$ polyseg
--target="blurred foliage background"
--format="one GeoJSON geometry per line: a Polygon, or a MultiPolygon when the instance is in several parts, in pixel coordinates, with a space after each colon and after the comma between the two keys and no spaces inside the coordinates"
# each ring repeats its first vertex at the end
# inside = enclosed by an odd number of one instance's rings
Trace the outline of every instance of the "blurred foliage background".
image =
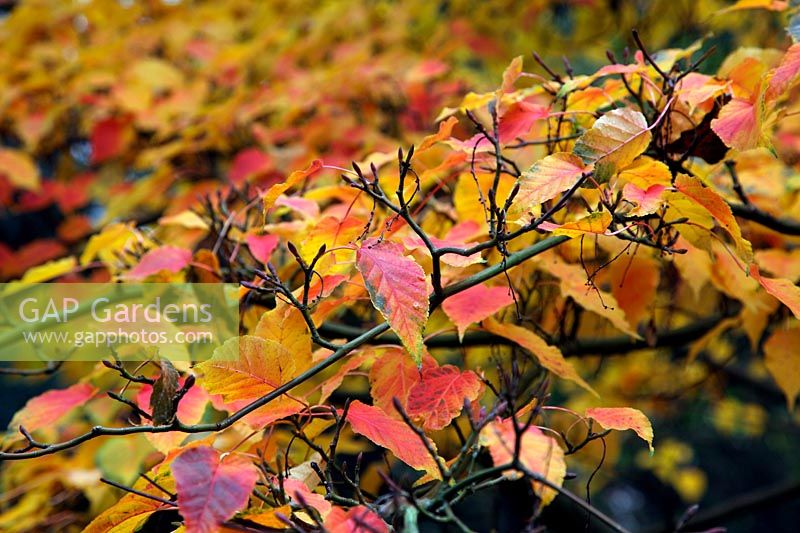
{"type": "MultiPolygon", "coordinates": [[[[396,150],[433,131],[439,110],[458,101],[470,90],[492,90],[511,58],[522,54],[528,71],[537,69],[530,55],[534,51],[561,72],[565,56],[576,73],[590,72],[608,62],[607,51],[623,58],[635,27],[651,50],[685,47],[702,38],[718,48],[701,70],[711,74],[727,54],[741,46],[786,47],[785,14],[767,9],[726,11],[732,2],[679,0],[316,1],[51,1],[4,2],[0,32],[0,145],[16,155],[2,164],[14,166],[14,176],[0,175],[0,280],[18,279],[37,265],[76,253],[91,234],[112,220],[133,220],[142,226],[186,209],[197,197],[231,184],[266,187],[316,158],[340,167],[371,152],[396,150]]],[[[749,350],[748,342],[709,341],[698,363],[687,363],[676,353],[673,362],[644,352],[606,361],[596,372],[602,388],[654,413],[657,452],[653,458],[629,437],[610,436],[605,465],[592,483],[592,502],[632,529],[658,528],[696,503],[709,510],[734,498],[800,478],[797,422],[787,413],[785,401],[754,358],[739,358],[745,366],[706,371],[735,353],[749,350]]],[[[755,505],[727,521],[731,531],[792,531],[800,514],[800,485],[777,502],[755,505]]],[[[525,505],[511,483],[486,500],[466,500],[475,529],[513,528],[518,505],[525,505]]],[[[33,395],[54,385],[54,379],[3,379],[3,423],[33,395]]],[[[568,532],[584,527],[585,517],[564,515],[557,502],[545,511],[568,532]]],[[[102,282],[105,274],[84,268],[73,275],[102,282]]],[[[0,512],[0,528],[19,517],[0,512]]],[[[750,2],[772,7],[784,2],[750,2]]]]}

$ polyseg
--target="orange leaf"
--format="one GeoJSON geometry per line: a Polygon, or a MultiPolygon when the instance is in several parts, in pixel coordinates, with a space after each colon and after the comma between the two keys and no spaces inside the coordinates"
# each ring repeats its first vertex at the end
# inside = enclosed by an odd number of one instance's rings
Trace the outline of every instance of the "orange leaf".
{"type": "Polygon", "coordinates": [[[97,389],[88,383],[78,383],[65,389],[51,390],[29,400],[21,410],[17,412],[9,425],[10,428],[16,428],[22,425],[27,431],[32,432],[41,428],[52,426],[73,409],[86,403],[95,393],[97,389]]]}
{"type": "MultiPolygon", "coordinates": [[[[563,451],[555,439],[545,434],[535,426],[531,426],[526,429],[521,438],[519,458],[521,463],[529,470],[542,476],[556,486],[561,488],[566,472],[566,465],[563,451]]],[[[498,466],[510,463],[514,457],[515,435],[513,419],[492,422],[481,435],[489,449],[494,464],[498,466]]],[[[533,482],[533,486],[543,505],[549,504],[557,495],[557,491],[538,482],[533,482]]],[[[506,474],[513,478],[520,477],[519,473],[506,474]]]]}
{"type": "Polygon", "coordinates": [[[293,172],[289,175],[285,181],[271,186],[263,196],[263,211],[265,214],[272,208],[279,196],[283,194],[291,188],[297,185],[305,179],[322,168],[323,161],[319,160],[314,160],[306,169],[293,172]]]}
{"type": "Polygon", "coordinates": [[[418,435],[402,421],[391,417],[378,407],[368,405],[356,400],[351,403],[348,411],[347,420],[355,433],[362,435],[374,443],[389,450],[399,459],[415,469],[424,471],[437,479],[441,479],[441,475],[436,464],[436,460],[430,454],[418,435]]]}
{"type": "Polygon", "coordinates": [[[797,349],[800,338],[800,327],[796,326],[788,329],[775,331],[764,344],[765,364],[773,378],[786,396],[789,411],[793,412],[797,396],[800,392],[800,355],[797,349]]]}
{"type": "Polygon", "coordinates": [[[409,351],[416,362],[420,366],[424,349],[422,333],[428,318],[428,290],[424,271],[413,259],[402,254],[402,246],[394,242],[371,239],[363,243],[357,254],[357,266],[363,277],[372,302],[387,321],[409,351]]]}
{"type": "Polygon", "coordinates": [[[385,522],[374,512],[367,507],[362,505],[357,505],[346,511],[342,508],[338,507],[334,507],[325,519],[324,524],[325,530],[331,533],[388,533],[389,530],[385,522]]]}
{"type": "Polygon", "coordinates": [[[564,235],[573,238],[582,236],[587,233],[600,234],[604,234],[612,222],[612,215],[606,211],[601,212],[594,212],[578,220],[560,225],[546,222],[542,223],[539,227],[543,230],[550,231],[555,235],[564,235]]]}
{"type": "Polygon", "coordinates": [[[590,385],[583,380],[572,365],[565,358],[557,347],[549,345],[540,337],[533,332],[522,327],[510,324],[502,324],[491,318],[483,321],[483,327],[490,332],[513,341],[533,354],[538,360],[541,366],[562,378],[572,381],[593,394],[597,395],[590,385]]]}
{"type": "Polygon", "coordinates": [[[164,246],[148,251],[140,260],[124,277],[128,279],[141,280],[155,274],[164,271],[175,273],[179,272],[188,265],[192,258],[192,254],[191,250],[170,246],[164,246]]]}
{"type": "Polygon", "coordinates": [[[515,140],[518,137],[527,134],[535,122],[548,117],[549,109],[545,106],[533,104],[525,101],[520,101],[511,105],[499,119],[498,124],[498,134],[500,142],[505,144],[515,140]]]}
{"type": "Polygon", "coordinates": [[[573,152],[582,159],[585,164],[595,163],[595,177],[600,181],[605,181],[622,168],[628,165],[648,147],[652,136],[648,128],[647,121],[642,113],[629,107],[608,111],[595,122],[591,129],[578,139],[574,147],[573,152]]]}
{"type": "Polygon", "coordinates": [[[711,189],[703,186],[700,181],[687,175],[680,174],[675,181],[675,185],[678,190],[706,210],[728,233],[735,242],[738,255],[749,264],[753,261],[752,245],[742,235],[740,227],[727,203],[721,196],[711,189]]]}
{"type": "Polygon", "coordinates": [[[442,307],[444,311],[458,329],[459,340],[463,340],[464,333],[470,325],[481,321],[493,315],[515,301],[509,288],[501,286],[493,287],[488,287],[484,284],[479,284],[449,297],[443,302],[442,307]]]}
{"type": "Polygon", "coordinates": [[[510,210],[509,216],[512,220],[535,210],[544,202],[556,197],[560,193],[566,191],[576,183],[581,176],[589,170],[578,156],[564,152],[560,152],[545,157],[532,165],[521,177],[519,191],[510,210]]]}
{"type": "Polygon", "coordinates": [[[412,417],[422,417],[424,430],[438,430],[447,426],[463,410],[465,400],[472,402],[478,398],[482,390],[482,383],[476,374],[469,370],[462,372],[456,367],[452,365],[446,365],[439,367],[427,367],[422,372],[421,380],[414,385],[409,391],[407,407],[408,414],[412,417]]]}
{"type": "Polygon", "coordinates": [[[757,265],[754,262],[750,267],[750,273],[761,285],[768,293],[780,301],[790,309],[796,318],[800,319],[800,288],[790,280],[781,278],[765,278],[760,275],[757,265]]]}
{"type": "Polygon", "coordinates": [[[636,432],[641,438],[647,442],[652,455],[654,449],[652,444],[653,438],[653,430],[650,422],[646,415],[640,411],[636,409],[625,407],[619,408],[590,408],[586,410],[586,416],[593,419],[606,429],[622,430],[626,430],[630,429],[636,432]]]}
{"type": "Polygon", "coordinates": [[[26,153],[22,151],[4,148],[0,150],[0,175],[6,176],[13,187],[36,191],[41,189],[39,172],[31,157],[26,153]]]}
{"type": "MultiPolygon", "coordinates": [[[[398,416],[393,403],[393,398],[397,398],[403,407],[407,410],[407,402],[410,390],[421,380],[420,370],[407,356],[404,350],[399,347],[385,347],[385,353],[378,358],[370,369],[369,378],[371,396],[374,404],[388,414],[394,416],[398,416]]],[[[429,356],[423,358],[423,369],[427,366],[437,366],[435,361],[429,356]]]]}
{"type": "Polygon", "coordinates": [[[216,532],[221,524],[247,505],[258,476],[256,468],[250,460],[238,454],[229,454],[222,459],[216,450],[207,446],[200,446],[186,449],[172,461],[171,470],[175,479],[180,513],[184,519],[187,533],[209,533],[216,532]]]}
{"type": "Polygon", "coordinates": [[[449,138],[452,134],[453,127],[458,124],[458,119],[455,117],[450,117],[439,124],[439,128],[436,134],[430,135],[424,138],[415,150],[415,154],[421,153],[429,149],[437,143],[449,138]]]}

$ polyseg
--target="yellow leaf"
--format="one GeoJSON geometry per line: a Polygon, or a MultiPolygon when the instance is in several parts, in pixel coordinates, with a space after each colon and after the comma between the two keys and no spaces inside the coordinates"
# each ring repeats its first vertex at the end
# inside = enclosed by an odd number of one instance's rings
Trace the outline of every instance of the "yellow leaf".
{"type": "Polygon", "coordinates": [[[764,344],[765,364],[770,373],[786,396],[789,411],[793,412],[797,395],[800,393],[800,352],[798,352],[798,343],[800,343],[800,327],[795,326],[791,328],[774,332],[764,344]]]}
{"type": "Polygon", "coordinates": [[[541,366],[562,378],[573,382],[595,395],[598,396],[591,386],[583,380],[572,365],[564,357],[560,350],[555,346],[548,345],[543,339],[530,330],[511,324],[501,324],[493,318],[488,318],[482,322],[484,329],[490,332],[513,341],[533,354],[538,360],[541,366]]]}
{"type": "Polygon", "coordinates": [[[0,149],[0,175],[6,176],[11,184],[18,188],[36,191],[40,190],[40,182],[39,171],[30,156],[26,153],[18,150],[8,149],[0,149]]]}

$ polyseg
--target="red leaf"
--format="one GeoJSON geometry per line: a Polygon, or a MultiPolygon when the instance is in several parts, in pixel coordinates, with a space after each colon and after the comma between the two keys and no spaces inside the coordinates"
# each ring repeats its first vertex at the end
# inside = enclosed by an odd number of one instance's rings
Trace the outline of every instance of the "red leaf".
{"type": "Polygon", "coordinates": [[[192,258],[192,254],[191,250],[170,246],[165,246],[151,250],[142,257],[139,263],[130,270],[125,277],[131,279],[142,279],[165,270],[173,273],[177,273],[187,266],[192,258]]]}
{"type": "Polygon", "coordinates": [[[229,180],[235,185],[240,185],[246,181],[269,171],[273,165],[272,159],[267,154],[256,148],[248,148],[237,153],[232,162],[229,174],[229,180]]]}
{"type": "MultiPolygon", "coordinates": [[[[373,403],[387,413],[393,416],[397,414],[393,402],[393,398],[397,398],[403,407],[407,410],[407,401],[410,390],[421,380],[420,370],[407,356],[404,350],[399,347],[387,347],[385,353],[375,361],[370,370],[369,378],[373,403]]],[[[423,358],[423,368],[429,366],[436,367],[436,362],[429,356],[423,358]]]]}
{"type": "Polygon", "coordinates": [[[272,254],[276,248],[279,242],[279,237],[276,235],[264,234],[266,235],[247,235],[246,241],[252,255],[263,264],[267,264],[272,254]]]}
{"type": "Polygon", "coordinates": [[[129,123],[128,120],[117,117],[109,117],[95,123],[90,134],[90,141],[92,148],[91,160],[93,164],[101,163],[118,156],[124,151],[130,139],[129,123]]]}
{"type": "Polygon", "coordinates": [[[367,405],[357,400],[351,403],[347,415],[347,420],[355,433],[362,435],[374,443],[391,451],[399,459],[415,469],[425,471],[437,479],[441,478],[435,459],[431,456],[418,435],[402,421],[391,417],[378,407],[367,405]]]}
{"type": "Polygon", "coordinates": [[[209,533],[217,531],[220,525],[246,506],[258,476],[257,470],[251,461],[240,455],[231,454],[222,459],[214,448],[204,446],[199,446],[186,450],[173,460],[171,469],[176,482],[179,510],[184,518],[187,532],[192,533],[209,533]]]}
{"type": "Polygon", "coordinates": [[[424,270],[412,258],[404,256],[402,246],[394,242],[371,239],[364,242],[357,254],[357,266],[363,277],[373,304],[385,318],[419,365],[421,363],[424,348],[422,334],[428,317],[428,292],[424,270]]]}
{"type": "Polygon", "coordinates": [[[74,408],[84,404],[95,394],[96,388],[87,383],[79,383],[64,389],[48,391],[28,401],[22,409],[17,412],[9,426],[15,428],[22,425],[27,431],[31,432],[44,427],[51,426],[57,422],[74,408]]]}
{"type": "Polygon", "coordinates": [[[459,339],[463,339],[464,334],[468,327],[489,317],[514,302],[514,300],[509,288],[504,286],[488,287],[484,284],[479,284],[456,294],[446,299],[442,305],[444,311],[457,327],[459,339]]]}
{"type": "Polygon", "coordinates": [[[421,380],[411,388],[408,397],[407,409],[410,417],[423,417],[423,428],[427,430],[438,430],[447,426],[463,409],[465,400],[474,401],[479,397],[482,390],[482,383],[476,374],[469,370],[462,372],[456,367],[452,365],[447,365],[440,367],[428,367],[423,370],[421,380]]]}
{"type": "Polygon", "coordinates": [[[520,136],[527,134],[536,121],[547,117],[549,113],[549,109],[545,106],[533,104],[529,102],[521,101],[511,105],[505,113],[499,118],[498,127],[498,132],[500,143],[507,143],[520,136]]]}
{"type": "Polygon", "coordinates": [[[365,506],[359,505],[353,507],[346,511],[339,507],[334,507],[325,519],[324,524],[325,530],[331,533],[388,533],[388,528],[385,522],[374,512],[365,506]]]}

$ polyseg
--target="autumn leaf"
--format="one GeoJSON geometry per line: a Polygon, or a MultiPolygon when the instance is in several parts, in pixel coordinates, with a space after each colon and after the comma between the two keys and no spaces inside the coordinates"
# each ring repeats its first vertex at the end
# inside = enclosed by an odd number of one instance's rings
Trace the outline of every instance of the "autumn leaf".
{"type": "MultiPolygon", "coordinates": [[[[441,239],[435,237],[429,236],[430,242],[437,248],[455,248],[466,249],[472,246],[471,238],[480,232],[480,227],[476,222],[467,220],[452,227],[445,237],[441,239]]],[[[466,256],[453,253],[448,253],[441,255],[441,261],[445,264],[456,267],[466,267],[475,264],[484,262],[480,252],[466,256]]],[[[403,237],[403,243],[406,248],[410,250],[421,250],[428,256],[430,256],[430,251],[424,241],[416,235],[403,237]]]]}
{"type": "MultiPolygon", "coordinates": [[[[566,473],[566,465],[563,451],[555,439],[545,434],[535,426],[529,426],[523,433],[520,443],[519,460],[526,469],[541,476],[557,487],[561,487],[566,473]]],[[[494,464],[498,466],[509,464],[516,455],[515,450],[516,434],[514,430],[514,421],[510,419],[493,421],[481,434],[483,441],[488,448],[494,464]]],[[[543,505],[548,505],[559,492],[538,482],[534,481],[533,486],[543,505]]],[[[505,475],[514,479],[521,474],[512,472],[505,475]]]]}
{"type": "Polygon", "coordinates": [[[800,392],[800,355],[797,350],[798,342],[800,338],[800,327],[795,326],[790,328],[775,331],[764,343],[764,363],[775,381],[786,396],[789,412],[793,413],[797,396],[800,392]]]}
{"type": "Polygon", "coordinates": [[[363,277],[372,302],[399,337],[419,366],[421,364],[424,348],[422,335],[428,316],[428,289],[424,271],[413,259],[403,255],[401,245],[388,241],[378,241],[373,239],[364,242],[357,252],[357,267],[363,277]]]}
{"type": "Polygon", "coordinates": [[[609,111],[597,120],[589,131],[579,138],[574,147],[573,152],[582,159],[585,164],[594,164],[594,176],[601,182],[605,181],[620,169],[627,166],[637,157],[644,152],[650,143],[652,137],[645,118],[641,112],[626,107],[609,111]]]}
{"type": "Polygon", "coordinates": [[[415,151],[415,155],[417,155],[428,150],[436,144],[450,137],[454,126],[458,124],[458,119],[455,117],[450,117],[440,123],[437,133],[424,138],[415,151]]]}
{"type": "Polygon", "coordinates": [[[374,512],[367,507],[362,505],[358,505],[346,510],[340,507],[334,507],[325,519],[324,524],[325,529],[331,533],[388,533],[389,530],[385,522],[374,512]]]}
{"type": "Polygon", "coordinates": [[[581,158],[569,153],[559,152],[554,154],[547,156],[533,164],[522,176],[519,181],[520,186],[519,191],[509,211],[509,219],[514,220],[538,209],[540,205],[572,187],[580,178],[591,170],[590,166],[585,165],[581,158]]]}
{"type": "Polygon", "coordinates": [[[0,150],[0,176],[4,176],[8,179],[12,186],[23,189],[37,191],[41,189],[39,172],[35,164],[28,154],[22,151],[4,148],[0,150]]]}
{"type": "MultiPolygon", "coordinates": [[[[391,417],[378,407],[367,405],[355,399],[350,405],[347,415],[347,420],[355,433],[362,435],[374,443],[389,450],[399,459],[413,468],[424,471],[437,479],[442,479],[436,464],[436,459],[432,457],[418,435],[402,421],[391,417]]],[[[430,446],[434,446],[431,441],[430,446]]]]}
{"type": "Polygon", "coordinates": [[[168,360],[160,360],[161,373],[152,386],[152,391],[149,402],[154,424],[161,425],[171,424],[175,418],[176,412],[176,405],[175,400],[178,389],[180,376],[178,372],[168,360]]]}
{"type": "MultiPolygon", "coordinates": [[[[121,533],[129,531],[136,531],[147,518],[157,511],[172,508],[166,504],[134,493],[126,493],[122,498],[100,514],[84,529],[84,533],[121,533]]],[[[170,489],[174,488],[174,482],[167,474],[155,475],[154,481],[159,484],[159,488],[143,477],[133,484],[133,488],[146,494],[160,495],[161,487],[170,489]]]]}
{"type": "Polygon", "coordinates": [[[463,371],[452,365],[445,365],[440,367],[427,367],[422,370],[420,379],[409,391],[407,403],[408,414],[413,418],[421,418],[424,429],[429,431],[443,429],[463,410],[465,401],[474,402],[481,394],[483,385],[478,375],[469,370],[463,371]]]}
{"type": "Polygon", "coordinates": [[[498,135],[501,143],[508,143],[514,140],[518,137],[526,134],[537,121],[548,117],[549,113],[549,109],[547,106],[539,105],[524,101],[520,101],[511,105],[499,119],[498,124],[498,135]]]}
{"type": "Polygon", "coordinates": [[[728,233],[735,242],[738,255],[749,264],[753,261],[752,245],[742,235],[741,229],[729,206],[722,197],[709,188],[703,186],[700,181],[685,174],[679,174],[675,182],[675,186],[679,191],[704,208],[728,233]]]}
{"type": "Polygon", "coordinates": [[[750,265],[750,275],[760,283],[760,284],[768,293],[776,298],[789,308],[797,319],[800,319],[800,288],[790,280],[781,278],[766,278],[761,276],[757,265],[754,263],[750,265]]]}
{"type": "Polygon", "coordinates": [[[221,458],[219,452],[209,446],[199,446],[187,449],[172,461],[171,468],[176,484],[179,510],[185,521],[187,533],[209,533],[217,531],[220,525],[246,506],[259,474],[252,462],[243,456],[235,453],[228,454],[221,458]]]}
{"type": "Polygon", "coordinates": [[[612,429],[621,431],[630,429],[636,432],[642,439],[646,441],[652,454],[654,450],[652,443],[653,441],[653,430],[650,422],[646,415],[639,410],[627,407],[619,408],[590,408],[586,410],[586,416],[593,419],[606,429],[612,429]]]}
{"type": "MultiPolygon", "coordinates": [[[[421,379],[420,370],[401,347],[382,347],[382,353],[373,364],[369,373],[370,391],[374,405],[378,407],[384,412],[392,416],[399,417],[393,404],[394,398],[397,398],[403,408],[408,409],[407,401],[410,391],[421,379]]],[[[429,356],[422,359],[423,369],[429,366],[437,366],[435,361],[429,356]]]]}
{"type": "Polygon", "coordinates": [[[510,288],[502,286],[489,287],[484,284],[479,284],[455,294],[444,301],[442,305],[442,309],[457,327],[459,340],[463,340],[464,334],[469,326],[487,318],[515,302],[510,288]]]}
{"type": "Polygon", "coordinates": [[[492,318],[483,321],[483,327],[490,332],[508,339],[520,345],[536,357],[540,365],[560,377],[573,382],[597,396],[596,392],[580,376],[571,364],[566,360],[561,352],[557,347],[549,345],[540,337],[532,331],[512,324],[501,324],[492,318]]]}
{"type": "Polygon", "coordinates": [[[315,160],[305,169],[301,171],[296,171],[291,173],[284,182],[272,185],[263,195],[263,211],[265,215],[271,210],[279,196],[280,196],[293,187],[297,185],[307,178],[321,169],[323,164],[321,160],[315,160]]]}
{"type": "Polygon", "coordinates": [[[192,258],[192,254],[191,250],[170,246],[163,246],[154,249],[146,253],[134,267],[125,274],[126,278],[134,280],[140,280],[164,271],[175,273],[179,272],[187,266],[192,258]]]}
{"type": "Polygon", "coordinates": [[[97,389],[88,383],[78,383],[67,388],[47,391],[29,400],[22,409],[15,414],[8,428],[17,428],[22,425],[27,431],[32,432],[55,424],[74,409],[84,404],[95,395],[97,389]]]}
{"type": "Polygon", "coordinates": [[[555,235],[564,235],[572,238],[584,236],[586,234],[604,234],[612,222],[612,215],[606,211],[592,213],[573,222],[568,222],[560,225],[544,222],[538,226],[540,229],[551,232],[555,235]]]}
{"type": "Polygon", "coordinates": [[[251,234],[246,236],[245,240],[250,251],[254,258],[263,264],[267,264],[269,261],[272,254],[277,247],[279,242],[279,237],[271,234],[255,235],[251,234]]]}
{"type": "MultiPolygon", "coordinates": [[[[194,366],[201,375],[198,379],[203,388],[211,395],[220,395],[223,401],[229,403],[242,400],[246,403],[269,393],[289,381],[310,366],[310,359],[299,357],[284,346],[275,341],[253,336],[245,335],[227,341],[214,351],[212,358],[194,366]]],[[[260,409],[259,413],[275,413],[279,417],[302,408],[302,404],[284,394],[260,409]]]]}

